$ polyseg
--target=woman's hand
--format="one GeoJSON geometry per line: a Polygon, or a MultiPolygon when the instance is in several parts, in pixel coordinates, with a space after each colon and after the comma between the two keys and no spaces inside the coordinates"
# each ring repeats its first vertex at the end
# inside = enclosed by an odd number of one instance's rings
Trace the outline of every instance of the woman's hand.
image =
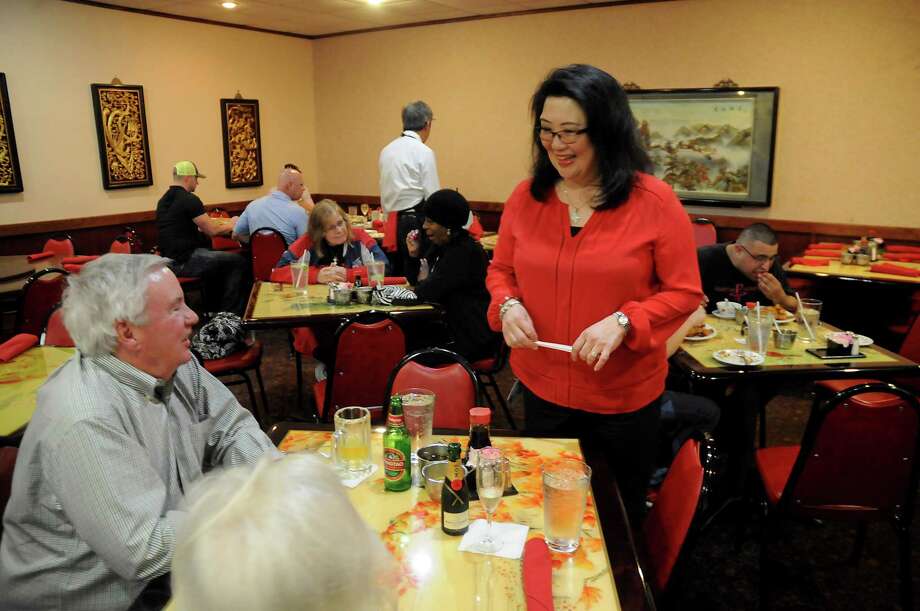
{"type": "Polygon", "coordinates": [[[536,349],[539,347],[536,345],[537,335],[527,309],[519,303],[512,306],[507,310],[502,318],[502,331],[506,344],[511,348],[523,348],[536,349]]]}
{"type": "Polygon", "coordinates": [[[344,282],[347,277],[345,268],[337,266],[329,266],[327,267],[321,268],[317,275],[317,280],[319,283],[344,282]]]}
{"type": "Polygon", "coordinates": [[[597,372],[606,364],[612,352],[618,348],[625,336],[625,330],[612,315],[592,325],[581,333],[573,344],[572,351],[572,360],[582,360],[597,372]]]}
{"type": "Polygon", "coordinates": [[[419,258],[420,244],[418,237],[418,230],[412,230],[407,235],[405,241],[406,241],[407,251],[409,256],[415,258],[419,258]]]}

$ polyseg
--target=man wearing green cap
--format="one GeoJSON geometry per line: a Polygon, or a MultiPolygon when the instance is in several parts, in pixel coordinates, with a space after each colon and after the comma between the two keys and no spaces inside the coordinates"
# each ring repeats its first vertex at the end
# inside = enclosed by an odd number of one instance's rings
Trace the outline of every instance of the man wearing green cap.
{"type": "Polygon", "coordinates": [[[205,294],[221,294],[220,302],[212,305],[219,310],[241,314],[248,294],[248,278],[249,266],[245,258],[238,254],[211,250],[209,241],[212,237],[231,234],[235,226],[235,219],[216,219],[208,216],[200,199],[194,194],[199,178],[205,178],[198,170],[196,165],[189,161],[180,161],[172,168],[172,184],[157,204],[156,219],[159,236],[158,240],[161,254],[172,260],[171,267],[176,276],[204,278],[205,284],[205,294]]]}

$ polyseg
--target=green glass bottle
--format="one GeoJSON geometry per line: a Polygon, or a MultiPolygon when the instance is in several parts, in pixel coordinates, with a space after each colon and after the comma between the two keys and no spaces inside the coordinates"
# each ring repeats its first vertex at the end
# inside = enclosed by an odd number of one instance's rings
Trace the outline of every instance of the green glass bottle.
{"type": "Polygon", "coordinates": [[[441,505],[442,530],[448,535],[455,536],[465,534],[469,527],[469,489],[464,475],[464,471],[460,458],[460,443],[453,442],[448,445],[448,456],[450,463],[442,486],[441,505]]]}
{"type": "Polygon", "coordinates": [[[405,491],[411,486],[411,450],[409,434],[405,426],[401,398],[397,395],[392,395],[390,402],[390,406],[387,419],[387,429],[383,437],[383,451],[384,481],[385,489],[391,491],[405,491]]]}

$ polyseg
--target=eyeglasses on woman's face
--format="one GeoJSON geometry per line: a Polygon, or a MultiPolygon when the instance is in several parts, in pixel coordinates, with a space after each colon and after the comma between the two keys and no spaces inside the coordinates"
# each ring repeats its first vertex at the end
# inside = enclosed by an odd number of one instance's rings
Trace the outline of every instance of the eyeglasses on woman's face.
{"type": "Polygon", "coordinates": [[[587,128],[577,129],[566,129],[554,131],[547,127],[542,126],[537,129],[539,137],[544,143],[549,144],[558,137],[561,142],[565,144],[573,144],[578,140],[579,136],[587,132],[587,128]]]}
{"type": "Polygon", "coordinates": [[[346,225],[345,221],[339,216],[338,220],[324,225],[324,232],[327,233],[339,231],[345,229],[346,225]]]}

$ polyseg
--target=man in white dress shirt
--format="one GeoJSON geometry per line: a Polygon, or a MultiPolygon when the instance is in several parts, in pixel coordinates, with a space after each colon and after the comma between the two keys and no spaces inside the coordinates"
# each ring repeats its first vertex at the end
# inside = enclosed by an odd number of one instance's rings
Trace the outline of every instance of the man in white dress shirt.
{"type": "Polygon", "coordinates": [[[430,194],[440,189],[434,152],[426,144],[432,129],[433,114],[431,108],[423,101],[415,101],[402,109],[403,133],[380,152],[379,163],[381,206],[388,216],[385,243],[396,250],[397,254],[392,260],[397,274],[404,274],[407,263],[418,265],[418,260],[407,256],[406,235],[415,228],[420,230],[425,217],[419,206],[430,194]]]}

